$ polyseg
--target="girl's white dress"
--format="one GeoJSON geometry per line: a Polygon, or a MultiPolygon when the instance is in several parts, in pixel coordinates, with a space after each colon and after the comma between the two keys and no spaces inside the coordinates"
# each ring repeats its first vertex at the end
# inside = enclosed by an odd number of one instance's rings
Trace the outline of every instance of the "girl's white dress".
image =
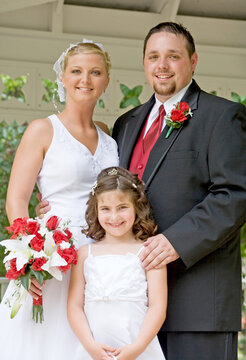
{"type": "MultiPolygon", "coordinates": [[[[139,255],[143,247],[136,253],[128,253],[125,255],[116,255],[114,254],[93,256],[91,249],[91,243],[88,246],[88,256],[84,263],[84,274],[86,282],[85,289],[85,311],[92,334],[97,341],[117,348],[124,345],[130,344],[135,340],[138,335],[145,316],[148,309],[147,302],[147,283],[145,271],[142,266],[139,255]]],[[[165,360],[159,343],[156,336],[142,354],[136,360],[165,360]]],[[[81,345],[79,345],[75,357],[71,357],[71,360],[91,360],[91,357],[81,345]]]]}
{"type": "MultiPolygon", "coordinates": [[[[71,219],[71,229],[77,241],[77,247],[89,242],[87,238],[81,234],[81,226],[85,224],[84,215],[89,193],[100,171],[106,167],[118,165],[118,159],[117,146],[114,140],[97,127],[98,137],[98,145],[94,155],[82,144],[73,137],[60,121],[56,115],[51,115],[49,118],[53,126],[53,138],[42,165],[37,181],[38,186],[43,198],[48,200],[51,206],[51,210],[46,217],[53,215],[71,219]]],[[[79,342],[68,324],[66,308],[67,294],[70,273],[66,273],[61,282],[54,279],[48,280],[43,288],[44,323],[36,324],[32,318],[32,299],[29,294],[26,302],[21,308],[14,319],[10,319],[10,310],[5,303],[6,298],[11,292],[11,282],[0,305],[0,360],[65,360],[73,358],[79,342]]]]}

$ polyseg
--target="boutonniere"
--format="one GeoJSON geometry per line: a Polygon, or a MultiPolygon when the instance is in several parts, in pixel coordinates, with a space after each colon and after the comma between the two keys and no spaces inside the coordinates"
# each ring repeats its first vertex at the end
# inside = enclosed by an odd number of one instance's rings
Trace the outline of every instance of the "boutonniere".
{"type": "Polygon", "coordinates": [[[167,114],[165,117],[166,124],[170,127],[169,128],[165,138],[168,138],[174,128],[180,128],[183,124],[184,121],[188,119],[188,116],[192,116],[191,108],[190,108],[188,103],[184,102],[178,102],[175,106],[171,111],[171,113],[167,114]]]}

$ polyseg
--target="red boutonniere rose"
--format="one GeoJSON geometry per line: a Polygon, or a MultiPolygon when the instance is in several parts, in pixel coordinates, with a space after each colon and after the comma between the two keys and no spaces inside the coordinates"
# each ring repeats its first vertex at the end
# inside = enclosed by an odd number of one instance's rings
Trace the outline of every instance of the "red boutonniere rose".
{"type": "Polygon", "coordinates": [[[165,118],[166,123],[169,127],[168,131],[165,137],[166,138],[168,138],[174,128],[178,128],[182,126],[184,121],[188,119],[188,116],[192,116],[191,108],[190,108],[188,103],[184,102],[178,102],[172,110],[171,113],[166,115],[165,118]]]}

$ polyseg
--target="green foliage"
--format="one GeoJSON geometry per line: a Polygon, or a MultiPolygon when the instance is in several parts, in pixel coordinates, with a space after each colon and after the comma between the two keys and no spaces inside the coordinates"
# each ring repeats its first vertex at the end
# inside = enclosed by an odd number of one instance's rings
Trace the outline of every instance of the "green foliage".
{"type": "Polygon", "coordinates": [[[25,96],[22,90],[22,87],[26,84],[27,80],[27,76],[23,75],[16,78],[17,79],[12,79],[9,75],[3,74],[0,75],[2,83],[5,87],[1,95],[1,100],[8,100],[12,98],[13,97],[17,99],[17,100],[21,102],[25,102],[25,96]]]}
{"type": "Polygon", "coordinates": [[[105,108],[105,104],[103,100],[101,98],[100,100],[99,98],[98,103],[99,108],[105,108]]]}
{"type": "Polygon", "coordinates": [[[233,101],[243,104],[245,107],[246,105],[246,94],[245,96],[241,96],[234,92],[231,92],[231,96],[233,101]]]}
{"type": "Polygon", "coordinates": [[[120,84],[120,88],[124,96],[121,101],[120,104],[120,108],[125,108],[131,105],[134,107],[141,105],[141,103],[139,99],[138,98],[142,92],[143,88],[143,86],[142,85],[136,86],[132,89],[128,88],[126,85],[122,84],[120,84]]]}
{"type": "Polygon", "coordinates": [[[53,99],[58,102],[60,102],[59,97],[57,92],[58,88],[57,83],[47,78],[42,78],[42,83],[46,91],[46,92],[42,97],[42,102],[46,103],[50,103],[53,99]]]}
{"type": "MultiPolygon", "coordinates": [[[[8,233],[5,227],[9,225],[5,209],[5,203],[9,178],[14,157],[17,147],[25,130],[27,126],[27,123],[20,125],[15,122],[8,124],[3,120],[0,124],[0,240],[8,238],[8,233]]],[[[34,192],[31,197],[29,207],[29,213],[31,217],[35,217],[35,208],[37,201],[35,194],[37,192],[37,188],[35,186],[34,192]]],[[[4,276],[5,270],[1,261],[0,264],[0,276],[4,276]]],[[[0,259],[4,258],[3,257],[3,247],[0,247],[0,259]]]]}
{"type": "Polygon", "coordinates": [[[241,253],[242,257],[246,258],[246,223],[245,223],[241,230],[241,253]]]}

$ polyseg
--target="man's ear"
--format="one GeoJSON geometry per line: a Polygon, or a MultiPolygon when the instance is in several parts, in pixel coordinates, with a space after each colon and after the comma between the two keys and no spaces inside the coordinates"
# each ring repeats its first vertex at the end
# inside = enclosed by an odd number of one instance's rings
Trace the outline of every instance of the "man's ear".
{"type": "Polygon", "coordinates": [[[198,59],[198,54],[195,52],[194,52],[191,57],[192,70],[193,74],[197,65],[198,59]]]}

